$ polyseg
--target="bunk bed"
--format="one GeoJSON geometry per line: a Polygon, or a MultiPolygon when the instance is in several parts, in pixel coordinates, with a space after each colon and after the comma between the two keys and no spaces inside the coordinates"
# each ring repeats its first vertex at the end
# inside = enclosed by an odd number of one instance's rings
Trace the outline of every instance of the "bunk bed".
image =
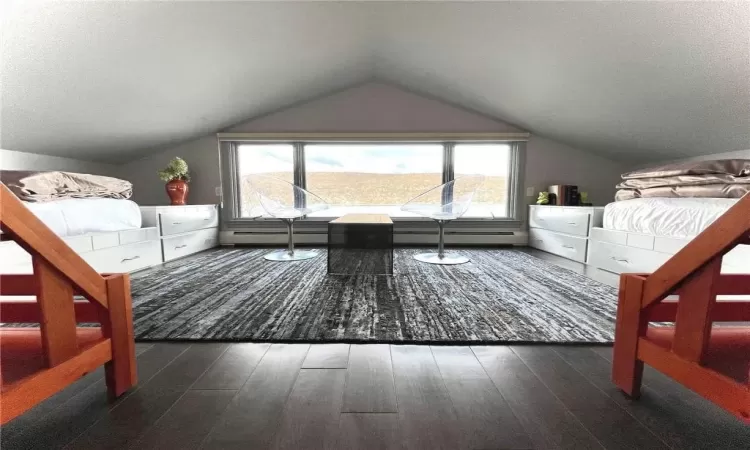
{"type": "Polygon", "coordinates": [[[103,364],[108,395],[112,400],[136,385],[136,371],[129,278],[127,274],[99,274],[21,202],[5,185],[0,184],[0,239],[15,242],[32,256],[33,274],[0,274],[0,316],[4,323],[39,323],[37,328],[0,328],[0,423],[6,423],[103,364]],[[8,296],[35,296],[35,301],[1,300],[8,296]],[[80,322],[100,323],[100,328],[78,327],[80,322]],[[74,300],[75,295],[86,300],[74,300]]]}
{"type": "Polygon", "coordinates": [[[651,274],[621,274],[615,337],[612,375],[614,383],[628,395],[635,398],[639,396],[644,363],[648,364],[750,424],[750,300],[717,300],[717,296],[744,296],[750,294],[750,274],[722,273],[722,258],[738,246],[750,244],[750,194],[747,194],[651,274]],[[732,322],[740,324],[725,324],[713,326],[714,322],[732,322]],[[673,326],[663,326],[663,322],[673,323],[673,326]],[[677,301],[672,300],[671,295],[678,295],[677,301]]]}

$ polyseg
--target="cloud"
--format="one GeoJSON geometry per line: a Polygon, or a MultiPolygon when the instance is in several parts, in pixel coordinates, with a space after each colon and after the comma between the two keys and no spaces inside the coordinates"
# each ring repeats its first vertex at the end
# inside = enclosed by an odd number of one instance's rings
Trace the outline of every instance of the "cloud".
{"type": "Polygon", "coordinates": [[[342,163],[334,158],[330,158],[325,156],[315,156],[307,158],[310,162],[314,162],[329,166],[340,167],[344,167],[342,163]]]}

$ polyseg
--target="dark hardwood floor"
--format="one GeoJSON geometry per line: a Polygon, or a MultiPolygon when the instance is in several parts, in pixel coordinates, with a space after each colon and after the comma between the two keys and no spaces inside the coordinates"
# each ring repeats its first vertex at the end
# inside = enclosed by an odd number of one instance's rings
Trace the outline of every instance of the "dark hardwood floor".
{"type": "MultiPolygon", "coordinates": [[[[609,382],[611,348],[578,346],[457,346],[231,343],[138,343],[138,386],[112,404],[107,402],[102,370],[95,371],[1,429],[0,446],[3,450],[28,449],[364,449],[750,449],[750,428],[660,373],[646,368],[644,394],[638,402],[627,399],[609,382]]],[[[616,282],[616,276],[540,255],[604,282],[616,282]]]]}
{"type": "Polygon", "coordinates": [[[573,346],[428,346],[408,345],[272,344],[159,343],[138,344],[139,386],[113,404],[107,404],[101,370],[93,373],[1,429],[1,449],[236,449],[590,449],[750,449],[750,429],[708,402],[652,370],[646,370],[644,396],[638,401],[630,401],[609,383],[610,348],[573,346]]]}

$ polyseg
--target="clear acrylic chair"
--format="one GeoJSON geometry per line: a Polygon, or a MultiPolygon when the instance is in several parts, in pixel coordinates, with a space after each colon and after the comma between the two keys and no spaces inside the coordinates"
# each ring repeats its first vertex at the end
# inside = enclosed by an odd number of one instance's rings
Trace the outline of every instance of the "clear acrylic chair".
{"type": "Polygon", "coordinates": [[[469,258],[460,255],[448,254],[444,253],[444,226],[449,222],[463,216],[470,207],[473,197],[484,182],[485,177],[480,175],[471,175],[457,178],[449,182],[431,189],[411,200],[402,206],[401,210],[433,219],[437,222],[439,229],[438,253],[423,253],[413,256],[416,260],[427,263],[448,265],[468,263],[469,258]]]}
{"type": "Polygon", "coordinates": [[[295,261],[309,259],[317,256],[318,252],[314,250],[295,250],[293,230],[295,220],[312,213],[324,210],[329,208],[328,204],[316,195],[286,181],[266,176],[254,175],[247,178],[251,187],[263,210],[272,217],[282,220],[287,225],[288,233],[288,246],[286,250],[278,250],[265,255],[265,259],[273,261],[295,261]]]}

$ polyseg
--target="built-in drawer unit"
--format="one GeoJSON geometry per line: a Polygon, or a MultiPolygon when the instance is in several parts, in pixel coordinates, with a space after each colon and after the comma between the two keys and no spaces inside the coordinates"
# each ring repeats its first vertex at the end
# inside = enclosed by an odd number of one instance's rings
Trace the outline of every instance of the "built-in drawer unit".
{"type": "Polygon", "coordinates": [[[163,256],[165,262],[173,260],[187,255],[205,250],[214,247],[218,245],[218,235],[215,229],[208,229],[172,236],[162,238],[163,256]]]}
{"type": "Polygon", "coordinates": [[[532,208],[530,213],[529,222],[530,227],[550,230],[568,234],[586,237],[588,236],[591,217],[591,213],[587,211],[580,212],[563,210],[566,208],[532,208]]]}
{"type": "Polygon", "coordinates": [[[601,227],[604,207],[569,207],[538,205],[532,205],[529,209],[529,246],[580,262],[586,262],[587,251],[589,236],[592,231],[592,227],[601,227]]]}
{"type": "Polygon", "coordinates": [[[583,263],[586,259],[587,244],[588,240],[584,237],[574,236],[542,229],[532,228],[529,233],[530,245],[536,248],[583,263]]]}
{"type": "Polygon", "coordinates": [[[97,271],[101,273],[123,273],[130,272],[162,263],[160,241],[158,240],[145,241],[98,250],[82,254],[83,259],[87,262],[97,271]]]}
{"type": "Polygon", "coordinates": [[[604,242],[600,241],[592,240],[589,243],[590,249],[588,255],[588,263],[596,267],[615,273],[651,273],[669,259],[672,255],[655,251],[604,242]]]}
{"type": "Polygon", "coordinates": [[[162,247],[163,262],[169,261],[219,245],[219,212],[218,205],[186,205],[184,206],[141,206],[141,213],[144,226],[157,226],[162,247]]]}
{"type": "MultiPolygon", "coordinates": [[[[80,255],[98,271],[109,272],[127,272],[156,264],[161,263],[161,251],[157,227],[108,232],[96,233],[65,237],[61,239],[74,251],[80,255]],[[156,245],[158,260],[154,262],[153,253],[141,255],[131,255],[133,248],[131,244],[150,242],[152,247],[156,245]],[[132,262],[121,260],[133,257],[132,262]],[[127,256],[120,256],[120,251],[127,253],[127,256]]],[[[14,241],[0,242],[0,273],[33,273],[32,257],[14,241]]]]}

